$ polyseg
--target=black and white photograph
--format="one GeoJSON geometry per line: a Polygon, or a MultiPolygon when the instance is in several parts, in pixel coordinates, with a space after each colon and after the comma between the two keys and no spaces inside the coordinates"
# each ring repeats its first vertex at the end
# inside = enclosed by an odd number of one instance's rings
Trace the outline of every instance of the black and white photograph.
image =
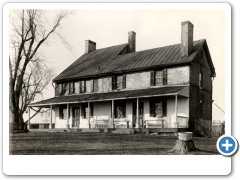
{"type": "Polygon", "coordinates": [[[108,8],[104,6],[100,8],[81,8],[81,2],[77,7],[45,8],[41,7],[27,8],[8,8],[9,55],[9,147],[8,152],[11,158],[32,155],[38,158],[44,155],[58,155],[57,157],[64,155],[80,158],[109,157],[147,157],[170,158],[206,157],[219,157],[220,154],[216,146],[218,138],[226,134],[225,126],[226,98],[225,94],[226,72],[226,25],[228,20],[226,14],[226,8],[188,8],[187,4],[177,8],[133,8],[134,4],[120,8],[108,8]]]}

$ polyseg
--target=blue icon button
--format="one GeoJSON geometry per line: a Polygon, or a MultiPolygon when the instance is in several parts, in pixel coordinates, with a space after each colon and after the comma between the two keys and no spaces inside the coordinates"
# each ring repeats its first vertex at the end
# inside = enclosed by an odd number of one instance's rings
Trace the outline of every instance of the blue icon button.
{"type": "Polygon", "coordinates": [[[223,135],[225,136],[221,136],[218,140],[216,145],[218,150],[222,155],[229,156],[235,153],[238,147],[238,143],[236,139],[232,136],[223,135]]]}

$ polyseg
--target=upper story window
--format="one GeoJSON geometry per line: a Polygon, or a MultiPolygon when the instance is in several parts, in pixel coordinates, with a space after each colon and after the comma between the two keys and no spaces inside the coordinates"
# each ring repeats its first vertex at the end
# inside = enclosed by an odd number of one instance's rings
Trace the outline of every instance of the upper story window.
{"type": "Polygon", "coordinates": [[[159,117],[157,118],[163,117],[167,115],[167,106],[166,99],[164,98],[153,98],[155,99],[150,99],[150,117],[159,117]]]}
{"type": "Polygon", "coordinates": [[[86,80],[80,81],[80,93],[89,92],[98,92],[98,79],[92,79],[90,80],[86,80]]]}
{"type": "Polygon", "coordinates": [[[150,82],[151,86],[155,86],[153,85],[159,86],[166,85],[167,83],[167,70],[165,69],[166,70],[156,71],[151,71],[151,77],[150,82]]]}
{"type": "Polygon", "coordinates": [[[63,86],[62,89],[62,94],[65,95],[69,94],[69,84],[67,83],[65,83],[61,86],[63,86]]]}
{"type": "Polygon", "coordinates": [[[86,92],[93,92],[90,90],[92,90],[91,86],[92,88],[92,80],[87,80],[85,84],[86,86],[85,90],[86,88],[86,92]]]}
{"type": "Polygon", "coordinates": [[[112,79],[112,90],[119,89],[117,90],[124,89],[126,88],[126,75],[119,75],[117,76],[113,76],[112,79]]]}
{"type": "Polygon", "coordinates": [[[203,85],[203,72],[200,72],[199,75],[199,87],[201,87],[202,89],[203,85]]]}

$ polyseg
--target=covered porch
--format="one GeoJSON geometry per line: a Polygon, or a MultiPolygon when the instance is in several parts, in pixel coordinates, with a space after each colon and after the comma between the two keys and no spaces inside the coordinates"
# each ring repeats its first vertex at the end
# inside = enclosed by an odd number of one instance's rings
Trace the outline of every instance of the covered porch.
{"type": "MultiPolygon", "coordinates": [[[[172,131],[181,128],[188,128],[188,106],[189,108],[188,100],[189,90],[188,86],[175,86],[173,87],[169,87],[153,88],[141,90],[123,91],[104,93],[100,93],[65,96],[57,97],[31,104],[29,108],[39,107],[48,108],[50,109],[50,117],[49,128],[52,129],[64,128],[71,129],[107,129],[105,128],[114,129],[152,129],[150,130],[159,129],[163,131],[172,131]]],[[[31,121],[28,121],[28,127],[30,127],[31,121]]],[[[30,116],[30,109],[29,112],[29,118],[30,116]]]]}

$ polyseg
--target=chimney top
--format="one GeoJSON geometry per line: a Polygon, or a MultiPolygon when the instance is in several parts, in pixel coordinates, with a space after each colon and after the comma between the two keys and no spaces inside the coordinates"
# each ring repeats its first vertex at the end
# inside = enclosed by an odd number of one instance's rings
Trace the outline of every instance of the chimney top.
{"type": "Polygon", "coordinates": [[[131,53],[136,51],[136,33],[133,31],[129,31],[128,34],[128,53],[131,53]]]}
{"type": "Polygon", "coordinates": [[[89,52],[97,50],[96,49],[96,43],[90,40],[85,40],[85,53],[89,53],[89,52]]]}
{"type": "Polygon", "coordinates": [[[181,22],[181,55],[182,57],[186,57],[189,56],[193,48],[193,31],[194,25],[189,21],[183,21],[185,22],[181,22]]]}

